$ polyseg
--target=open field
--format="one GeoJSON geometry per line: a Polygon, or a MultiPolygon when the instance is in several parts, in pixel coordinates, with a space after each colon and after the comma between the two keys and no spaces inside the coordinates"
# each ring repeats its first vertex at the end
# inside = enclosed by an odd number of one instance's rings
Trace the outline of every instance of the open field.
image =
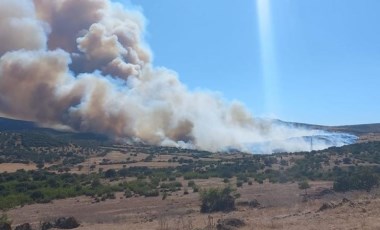
{"type": "MultiPolygon", "coordinates": [[[[380,228],[380,194],[379,190],[368,193],[353,192],[345,194],[330,194],[317,199],[311,198],[306,202],[301,201],[303,192],[298,189],[296,183],[278,184],[265,183],[261,185],[256,183],[251,186],[247,185],[237,190],[241,195],[238,201],[257,199],[262,206],[258,208],[251,208],[243,206],[238,206],[236,211],[226,213],[200,214],[199,209],[199,198],[197,193],[191,193],[185,196],[181,190],[162,201],[161,197],[136,197],[125,199],[119,193],[114,200],[95,203],[92,198],[84,197],[73,198],[62,200],[58,200],[48,204],[38,204],[26,206],[12,210],[8,213],[15,225],[27,222],[37,226],[40,221],[46,221],[55,217],[72,215],[82,222],[80,229],[132,229],[141,230],[158,229],[166,224],[172,229],[191,229],[211,227],[215,227],[217,220],[232,217],[244,220],[247,225],[243,229],[376,229],[380,228]],[[318,210],[324,202],[329,202],[342,203],[341,206],[319,212],[318,210]],[[351,200],[345,203],[341,202],[344,196],[351,200]]],[[[313,182],[309,191],[310,198],[319,192],[321,188],[330,188],[332,183],[320,182],[313,182]]],[[[206,186],[219,184],[217,180],[197,181],[197,183],[206,186]]]]}
{"type": "Polygon", "coordinates": [[[0,165],[0,173],[7,172],[16,172],[18,170],[22,170],[20,169],[27,170],[33,170],[37,169],[36,165],[33,163],[26,164],[18,163],[3,163],[1,164],[0,165]]]}

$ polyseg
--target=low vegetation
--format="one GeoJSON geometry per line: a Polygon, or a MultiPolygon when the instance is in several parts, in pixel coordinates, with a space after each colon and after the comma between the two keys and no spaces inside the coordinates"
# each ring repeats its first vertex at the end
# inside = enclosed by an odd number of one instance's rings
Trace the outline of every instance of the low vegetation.
{"type": "Polygon", "coordinates": [[[201,203],[201,207],[200,211],[203,213],[208,213],[222,211],[226,212],[231,211],[235,209],[235,198],[234,190],[229,186],[222,188],[212,188],[201,190],[200,195],[201,203]]]}
{"type": "Polygon", "coordinates": [[[90,134],[73,134],[48,130],[40,130],[32,129],[28,132],[21,129],[13,130],[0,130],[0,163],[14,163],[35,164],[38,170],[27,171],[22,170],[12,173],[0,172],[0,209],[4,210],[25,204],[50,202],[51,200],[84,195],[93,197],[96,202],[115,198],[114,192],[122,192],[126,198],[137,196],[162,196],[163,199],[175,192],[183,190],[183,194],[200,191],[203,212],[224,211],[233,209],[234,201],[233,188],[227,187],[222,189],[216,188],[205,190],[199,187],[194,180],[200,179],[217,178],[228,184],[235,178],[234,187],[243,187],[251,185],[255,182],[261,184],[267,181],[274,183],[299,182],[299,188],[307,192],[308,185],[307,181],[321,180],[334,182],[333,189],[338,192],[346,192],[352,190],[360,190],[369,191],[379,185],[380,169],[380,142],[359,143],[338,148],[334,147],[321,151],[290,153],[279,153],[271,155],[252,155],[239,152],[229,153],[214,153],[203,151],[170,147],[157,147],[140,144],[130,145],[115,145],[102,136],[90,134]],[[163,163],[157,159],[163,155],[167,156],[164,161],[168,163],[168,167],[154,167],[133,165],[139,163],[150,164],[163,163]],[[112,151],[118,151],[126,157],[119,161],[106,159],[107,154],[112,151]],[[100,162],[94,163],[84,171],[84,164],[93,158],[104,159],[100,162]],[[182,183],[183,178],[188,182],[182,183]]]}

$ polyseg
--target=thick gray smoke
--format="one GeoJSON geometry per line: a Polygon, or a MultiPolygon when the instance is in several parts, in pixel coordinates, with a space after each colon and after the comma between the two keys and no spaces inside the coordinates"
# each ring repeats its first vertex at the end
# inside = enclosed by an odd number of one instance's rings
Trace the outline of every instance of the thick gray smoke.
{"type": "Polygon", "coordinates": [[[239,102],[226,102],[210,92],[189,91],[179,80],[175,72],[164,68],[156,68],[151,65],[152,53],[143,40],[145,24],[143,15],[139,11],[126,9],[120,4],[105,0],[0,0],[0,113],[9,117],[37,122],[45,126],[65,126],[77,131],[87,131],[107,134],[118,139],[142,141],[151,144],[201,148],[208,150],[219,150],[232,147],[250,151],[249,143],[281,141],[279,145],[270,147],[267,151],[279,148],[290,151],[304,150],[309,148],[307,141],[287,142],[282,140],[311,135],[315,132],[273,125],[271,122],[254,119],[239,102]]]}

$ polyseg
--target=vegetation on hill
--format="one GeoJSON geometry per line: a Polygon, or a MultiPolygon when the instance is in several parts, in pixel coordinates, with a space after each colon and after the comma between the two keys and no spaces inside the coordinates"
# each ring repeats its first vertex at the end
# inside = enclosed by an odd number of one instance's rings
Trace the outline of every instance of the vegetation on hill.
{"type": "MultiPolygon", "coordinates": [[[[174,192],[184,189],[184,195],[189,194],[188,187],[197,192],[200,188],[195,184],[194,179],[219,178],[228,184],[231,178],[236,178],[236,187],[242,187],[255,181],[261,184],[267,181],[274,183],[300,182],[300,189],[308,189],[304,181],[325,180],[334,182],[333,189],[338,192],[357,190],[369,191],[375,187],[379,186],[380,168],[380,142],[359,143],[338,148],[335,147],[320,151],[292,153],[281,153],[270,155],[254,155],[237,152],[229,154],[225,153],[221,154],[189,149],[183,149],[172,147],[160,147],[141,144],[129,145],[117,145],[96,134],[80,134],[54,131],[46,129],[34,128],[27,123],[16,125],[14,129],[6,128],[0,129],[0,168],[2,163],[35,163],[40,170],[28,171],[20,170],[13,173],[0,173],[0,209],[8,209],[19,205],[48,202],[52,200],[83,195],[90,196],[96,201],[115,198],[114,192],[123,192],[126,198],[133,196],[157,196],[161,194],[163,199],[174,192]],[[130,156],[145,155],[142,159],[130,159],[126,156],[124,160],[117,162],[107,160],[100,162],[98,166],[108,166],[112,164],[123,164],[123,168],[116,169],[112,168],[95,170],[96,165],[91,165],[87,174],[77,171],[70,173],[72,169],[83,168],[83,162],[92,157],[102,157],[111,151],[119,151],[130,156]],[[167,163],[174,163],[162,168],[139,166],[125,167],[129,164],[140,163],[155,163],[159,155],[168,155],[167,163]],[[187,187],[177,180],[179,177],[188,180],[187,187]],[[27,131],[21,127],[32,128],[27,131]]],[[[203,212],[233,209],[233,191],[229,188],[200,189],[203,212]]],[[[0,124],[5,123],[0,118],[0,124]]]]}

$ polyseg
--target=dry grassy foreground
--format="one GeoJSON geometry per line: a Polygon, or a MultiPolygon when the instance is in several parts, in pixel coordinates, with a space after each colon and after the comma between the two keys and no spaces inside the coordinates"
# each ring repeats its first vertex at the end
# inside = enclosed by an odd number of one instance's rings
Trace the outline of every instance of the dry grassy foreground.
{"type": "MultiPolygon", "coordinates": [[[[237,191],[242,195],[238,201],[256,199],[260,202],[262,208],[251,208],[243,206],[238,206],[236,211],[228,213],[200,214],[198,194],[190,191],[190,195],[184,195],[182,190],[163,201],[161,197],[147,198],[143,197],[123,198],[122,194],[118,194],[117,199],[96,203],[91,198],[85,197],[53,201],[55,202],[47,204],[36,204],[13,209],[8,213],[14,225],[29,222],[36,226],[41,222],[55,217],[72,215],[81,222],[80,230],[115,229],[147,230],[156,229],[214,229],[218,220],[230,217],[234,217],[244,220],[247,225],[240,229],[319,229],[380,229],[380,191],[376,190],[371,193],[355,192],[344,194],[331,194],[318,198],[311,198],[306,202],[302,202],[303,191],[300,191],[295,183],[281,184],[273,184],[267,183],[263,185],[255,184],[251,186],[245,185],[237,191]],[[322,211],[318,211],[322,204],[333,202],[337,207],[322,211]],[[347,197],[350,202],[342,202],[342,197],[347,197]]],[[[307,193],[312,196],[317,195],[322,189],[331,187],[331,183],[325,182],[314,182],[307,193]]],[[[219,179],[196,181],[204,187],[213,186],[222,184],[219,179]]]]}

